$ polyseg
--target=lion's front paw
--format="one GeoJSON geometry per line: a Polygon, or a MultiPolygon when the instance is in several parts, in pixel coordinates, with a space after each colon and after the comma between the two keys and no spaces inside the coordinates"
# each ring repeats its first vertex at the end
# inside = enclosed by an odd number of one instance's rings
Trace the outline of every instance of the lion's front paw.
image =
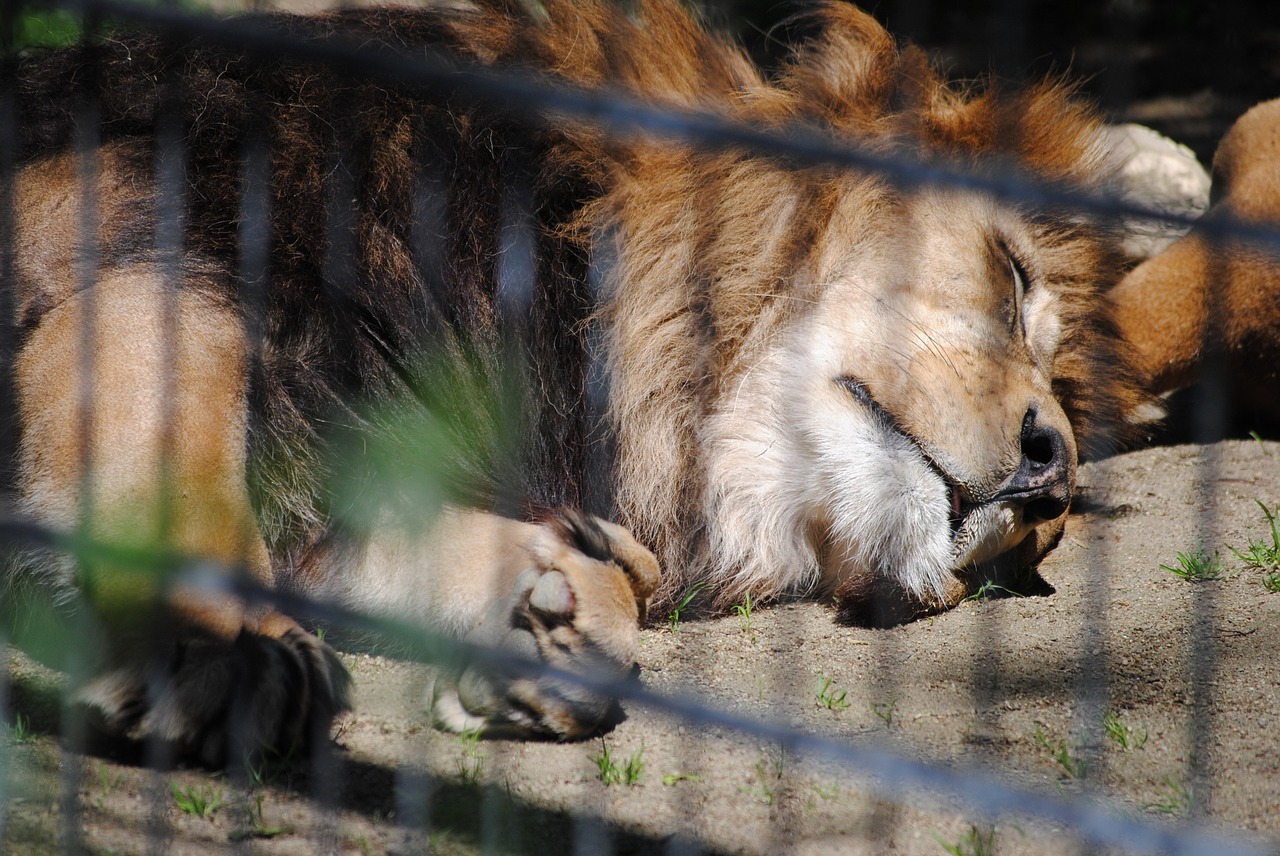
{"type": "Polygon", "coordinates": [[[350,677],[333,650],[285,616],[272,612],[259,621],[247,622],[237,635],[229,639],[188,626],[166,646],[164,655],[143,666],[121,667],[97,676],[75,693],[76,701],[94,711],[109,732],[161,745],[173,760],[192,759],[213,767],[255,758],[265,751],[288,757],[314,739],[324,739],[334,716],[350,707],[350,677]]]}
{"type": "MultiPolygon", "coordinates": [[[[562,670],[613,678],[626,676],[633,669],[648,602],[660,579],[656,558],[621,527],[576,513],[566,513],[536,528],[525,548],[529,566],[518,575],[511,594],[493,605],[483,622],[467,636],[469,641],[500,647],[562,670]]],[[[569,682],[546,677],[524,677],[484,664],[473,664],[455,677],[438,681],[432,709],[439,724],[452,730],[551,736],[562,740],[589,736],[617,711],[616,701],[569,682]]]]}

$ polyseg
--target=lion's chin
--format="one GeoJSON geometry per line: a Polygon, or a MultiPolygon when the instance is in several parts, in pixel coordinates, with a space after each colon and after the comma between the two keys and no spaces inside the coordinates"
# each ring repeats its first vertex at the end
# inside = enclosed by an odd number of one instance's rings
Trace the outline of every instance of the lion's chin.
{"type": "Polygon", "coordinates": [[[1034,528],[1023,523],[1022,514],[1006,503],[988,503],[969,507],[954,526],[952,566],[959,569],[991,561],[1017,547],[1034,528]]]}
{"type": "Polygon", "coordinates": [[[1034,526],[1022,525],[1018,512],[997,504],[969,509],[957,531],[957,558],[943,593],[918,591],[906,584],[910,574],[861,571],[845,577],[834,591],[837,607],[837,621],[854,626],[888,628],[951,609],[967,598],[1050,595],[1054,588],[1035,571],[1035,565],[1061,534],[1060,521],[1034,526]]]}
{"type": "MultiPolygon", "coordinates": [[[[1037,593],[1046,586],[1032,570],[1061,529],[1061,520],[1029,524],[1018,506],[1008,502],[957,504],[943,477],[922,461],[918,473],[926,481],[938,480],[942,489],[927,492],[935,496],[927,503],[898,502],[867,509],[869,519],[860,519],[861,531],[889,528],[889,522],[901,528],[933,531],[934,536],[911,541],[917,548],[922,541],[935,543],[935,552],[925,554],[884,550],[869,554],[865,547],[852,542],[841,548],[838,536],[819,553],[819,562],[834,560],[835,567],[826,567],[824,576],[832,582],[842,623],[884,628],[948,609],[976,593],[1037,593]],[[927,568],[936,568],[945,582],[940,585],[923,584],[938,576],[927,568]],[[948,514],[939,514],[938,499],[946,501],[948,514]]],[[[827,539],[836,534],[828,528],[827,539]]]]}

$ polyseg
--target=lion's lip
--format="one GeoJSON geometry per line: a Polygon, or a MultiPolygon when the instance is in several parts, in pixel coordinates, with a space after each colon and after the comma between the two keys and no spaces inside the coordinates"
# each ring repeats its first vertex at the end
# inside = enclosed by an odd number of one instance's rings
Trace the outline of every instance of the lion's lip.
{"type": "Polygon", "coordinates": [[[837,383],[849,392],[856,401],[871,412],[884,426],[910,442],[919,453],[926,465],[935,472],[947,488],[949,508],[948,519],[951,535],[955,539],[968,516],[982,504],[971,499],[968,491],[942,467],[926,449],[917,437],[903,427],[895,417],[873,396],[865,383],[851,376],[843,376],[836,379],[837,383]]]}
{"type": "Polygon", "coordinates": [[[961,486],[943,473],[942,476],[947,486],[949,503],[949,524],[953,539],[957,535],[966,518],[979,504],[967,499],[967,495],[961,486]]]}

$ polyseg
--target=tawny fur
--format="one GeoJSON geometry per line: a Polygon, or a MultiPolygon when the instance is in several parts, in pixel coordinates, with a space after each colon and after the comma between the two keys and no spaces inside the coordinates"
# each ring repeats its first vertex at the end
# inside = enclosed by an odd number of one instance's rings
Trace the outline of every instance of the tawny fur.
{"type": "MultiPolygon", "coordinates": [[[[213,495],[234,495],[227,534],[256,572],[282,586],[508,643],[555,663],[601,660],[625,669],[651,593],[660,608],[696,581],[710,581],[716,603],[805,592],[837,593],[854,619],[880,589],[902,605],[893,620],[955,604],[992,566],[1034,563],[1061,529],[1078,453],[1128,441],[1145,396],[1136,383],[1105,292],[1122,270],[1115,237],[1096,224],[942,188],[914,194],[877,176],[804,167],[746,151],[704,151],[643,135],[619,140],[571,118],[533,124],[454,92],[405,89],[290,60],[252,60],[218,45],[124,35],[98,45],[31,56],[20,69],[19,288],[23,365],[40,365],[73,336],[57,319],[78,303],[114,299],[113,276],[138,287],[165,259],[156,239],[158,138],[185,142],[184,243],[172,300],[214,325],[232,317],[254,336],[226,335],[219,404],[195,428],[243,440],[243,460],[220,460],[213,495]],[[366,508],[367,531],[351,522],[377,472],[374,461],[338,455],[398,431],[370,402],[426,407],[436,419],[474,405],[457,377],[472,371],[501,390],[519,387],[518,448],[497,453],[479,442],[451,466],[455,502],[432,530],[382,527],[392,512],[366,508]],[[102,123],[98,162],[99,270],[78,273],[76,158],[78,104],[98,98],[102,123]],[[270,149],[261,174],[271,213],[269,285],[263,298],[240,289],[241,204],[255,178],[241,158],[260,141],[270,149]],[[1004,494],[1030,455],[1052,457],[1053,487],[1036,515],[1004,494]],[[512,522],[554,506],[580,507],[626,528],[571,514],[558,524],[512,522]],[[603,415],[589,405],[598,345],[610,383],[603,415]]],[[[429,46],[458,61],[520,67],[582,86],[614,85],[660,105],[711,112],[762,129],[803,123],[844,144],[977,171],[1018,167],[1046,181],[1091,186],[1103,180],[1100,123],[1059,83],[1006,93],[996,87],[954,88],[856,8],[829,4],[812,13],[818,34],[772,77],[677,4],[650,0],[625,13],[609,3],[549,2],[535,15],[515,2],[491,0],[459,8],[365,10],[265,20],[293,36],[429,46]]],[[[586,734],[605,714],[598,701],[553,683],[507,683],[466,673],[435,702],[456,728],[493,720],[563,736],[586,734]]],[[[253,639],[295,640],[289,648],[340,707],[343,683],[287,632],[232,607],[196,621],[212,636],[227,617],[253,639]]],[[[32,374],[23,407],[28,450],[50,442],[36,426],[69,401],[68,380],[46,391],[32,374]]],[[[29,497],[55,482],[31,455],[19,474],[29,497]]],[[[34,504],[30,510],[52,524],[77,522],[34,504]]],[[[133,322],[155,332],[163,323],[144,314],[133,322]]]]}
{"type": "MultiPolygon", "coordinates": [[[[765,474],[744,455],[731,462],[715,461],[725,439],[771,418],[758,399],[739,400],[744,383],[786,384],[785,367],[770,364],[765,355],[816,300],[841,252],[873,241],[900,199],[875,178],[793,170],[737,153],[697,153],[665,145],[633,146],[591,222],[616,222],[617,253],[611,310],[613,413],[619,431],[618,502],[624,522],[657,551],[666,569],[664,596],[671,599],[699,578],[713,581],[721,604],[788,591],[807,591],[820,581],[821,537],[814,537],[793,481],[811,478],[807,470],[765,474]],[[719,463],[745,490],[728,498],[705,470],[719,463]]],[[[813,123],[858,145],[976,168],[989,161],[1017,163],[1047,179],[1087,186],[1100,178],[1096,120],[1061,87],[1048,85],[1015,94],[955,90],[934,73],[916,50],[900,50],[876,23],[850,6],[823,9],[824,36],[803,48],[777,82],[768,82],[684,19],[674,44],[646,44],[660,29],[646,30],[626,50],[677,58],[668,66],[697,76],[703,85],[670,85],[645,95],[693,107],[711,107],[752,125],[781,127],[794,120],[813,123]]],[[[1033,217],[1033,244],[1052,288],[1052,384],[1084,449],[1127,443],[1136,430],[1127,418],[1145,398],[1133,382],[1102,291],[1118,277],[1120,263],[1105,234],[1066,218],[1033,217]]],[[[767,430],[752,454],[771,447],[767,430]]],[[[938,576],[928,588],[938,595],[946,583],[938,576]]],[[[939,219],[958,215],[942,202],[939,219]]],[[[859,272],[874,280],[875,268],[859,272]]]]}
{"type": "MultiPolygon", "coordinates": [[[[1136,348],[1139,375],[1154,393],[1167,393],[1188,385],[1198,376],[1205,361],[1220,360],[1236,399],[1270,421],[1280,416],[1275,397],[1280,372],[1280,271],[1274,247],[1238,241],[1199,227],[1129,273],[1113,292],[1122,333],[1136,348]]],[[[1213,206],[1206,217],[1212,221],[1230,219],[1256,227],[1275,224],[1280,218],[1280,101],[1269,101],[1252,108],[1234,124],[1220,143],[1213,161],[1213,206]]]]}

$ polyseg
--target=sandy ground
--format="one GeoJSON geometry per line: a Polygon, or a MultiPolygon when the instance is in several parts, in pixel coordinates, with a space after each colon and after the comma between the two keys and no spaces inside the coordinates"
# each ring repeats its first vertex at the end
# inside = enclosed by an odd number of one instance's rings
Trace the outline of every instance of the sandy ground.
{"type": "MultiPolygon", "coordinates": [[[[658,692],[689,694],[717,714],[746,717],[833,738],[859,752],[880,748],[948,770],[976,769],[1056,802],[1094,798],[1114,816],[1165,830],[1193,821],[1240,840],[1280,848],[1280,714],[1275,705],[1280,596],[1264,586],[1265,572],[1245,567],[1229,550],[1272,538],[1256,501],[1280,502],[1280,443],[1243,442],[1144,449],[1083,468],[1079,499],[1062,544],[1040,567],[1052,595],[972,601],[945,615],[885,632],[836,627],[825,604],[778,604],[741,615],[652,627],[643,635],[643,681],[658,692]],[[1212,530],[1205,542],[1221,552],[1225,578],[1192,584],[1161,568],[1212,530]],[[1188,673],[1205,674],[1199,694],[1188,673]]],[[[9,797],[2,852],[40,855],[76,834],[93,853],[321,853],[494,852],[747,853],[1085,853],[1076,829],[1027,816],[984,818],[995,799],[973,778],[956,793],[938,785],[894,799],[845,757],[804,755],[768,739],[719,726],[686,722],[631,704],[625,721],[603,739],[567,745],[465,740],[430,729],[421,706],[429,668],[372,656],[348,656],[358,687],[357,711],[336,725],[336,751],[319,771],[259,769],[256,782],[238,782],[193,769],[162,772],[59,752],[51,677],[15,654],[9,660],[16,709],[32,727],[3,742],[9,797]],[[624,779],[628,760],[639,759],[634,783],[604,783],[598,761],[606,747],[624,779]],[[204,816],[180,808],[173,789],[220,804],[204,816]]]]}

